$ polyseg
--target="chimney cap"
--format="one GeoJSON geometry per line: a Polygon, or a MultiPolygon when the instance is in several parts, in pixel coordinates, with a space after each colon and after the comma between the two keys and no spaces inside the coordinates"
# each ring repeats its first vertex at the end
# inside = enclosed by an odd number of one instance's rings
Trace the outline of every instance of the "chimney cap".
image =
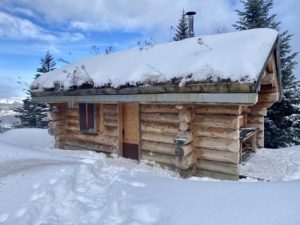
{"type": "Polygon", "coordinates": [[[186,15],[191,16],[196,14],[196,12],[192,11],[188,11],[190,12],[186,12],[186,15]]]}

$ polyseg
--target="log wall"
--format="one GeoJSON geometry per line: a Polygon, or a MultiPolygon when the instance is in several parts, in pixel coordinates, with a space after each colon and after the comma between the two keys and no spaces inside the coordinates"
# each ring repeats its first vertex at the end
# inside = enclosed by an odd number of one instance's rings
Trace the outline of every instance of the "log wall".
{"type": "Polygon", "coordinates": [[[205,105],[194,105],[194,116],[192,128],[193,140],[193,147],[196,159],[195,164],[198,176],[207,176],[222,179],[238,179],[239,173],[239,151],[240,147],[239,136],[239,129],[244,123],[244,118],[242,115],[242,107],[240,106],[205,105]]]}
{"type": "MultiPolygon", "coordinates": [[[[118,104],[96,104],[96,126],[97,130],[96,133],[88,133],[80,131],[79,116],[79,105],[76,103],[72,104],[64,104],[64,107],[60,107],[62,110],[56,110],[49,114],[53,115],[49,118],[53,120],[50,127],[56,127],[48,130],[53,130],[52,133],[55,137],[56,141],[56,145],[58,148],[71,149],[85,149],[103,152],[112,153],[119,153],[119,131],[118,127],[119,125],[118,108],[118,104]],[[59,120],[54,120],[55,118],[59,118],[59,120]]],[[[52,105],[56,108],[59,107],[52,105]]]]}
{"type": "Polygon", "coordinates": [[[191,141],[192,136],[191,133],[191,125],[192,115],[190,109],[184,106],[168,105],[155,105],[140,105],[141,131],[140,150],[141,148],[141,159],[154,161],[172,168],[176,168],[182,175],[186,175],[186,171],[189,171],[194,166],[194,156],[191,141]],[[175,152],[176,146],[174,139],[177,137],[186,138],[186,142],[182,147],[183,153],[183,157],[178,157],[175,152]]]}

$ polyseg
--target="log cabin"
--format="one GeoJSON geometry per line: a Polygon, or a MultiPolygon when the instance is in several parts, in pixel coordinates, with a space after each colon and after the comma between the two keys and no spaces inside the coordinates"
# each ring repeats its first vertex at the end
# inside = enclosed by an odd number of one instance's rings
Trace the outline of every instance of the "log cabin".
{"type": "Polygon", "coordinates": [[[84,149],[118,155],[135,160],[150,160],[178,171],[183,176],[206,176],[221,179],[235,180],[240,177],[239,167],[248,152],[264,147],[264,119],[268,108],[281,99],[281,80],[279,58],[278,33],[270,29],[256,29],[252,30],[190,38],[181,41],[155,45],[151,44],[125,51],[89,57],[42,75],[31,84],[32,101],[50,104],[49,120],[49,133],[55,136],[55,144],[57,148],[74,150],[84,149]]]}

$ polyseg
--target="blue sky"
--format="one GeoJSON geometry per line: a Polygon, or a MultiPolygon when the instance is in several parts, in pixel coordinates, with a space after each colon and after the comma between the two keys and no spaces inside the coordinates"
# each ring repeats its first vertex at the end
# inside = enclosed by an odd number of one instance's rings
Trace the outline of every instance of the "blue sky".
{"type": "MultiPolygon", "coordinates": [[[[136,46],[138,41],[143,41],[151,38],[157,43],[169,41],[170,37],[170,26],[176,26],[181,13],[182,9],[197,11],[195,22],[196,35],[210,34],[215,33],[218,27],[224,28],[228,31],[233,30],[232,25],[238,18],[234,10],[241,7],[241,3],[237,0],[142,0],[64,0],[0,0],[0,98],[24,95],[23,89],[27,89],[26,83],[30,84],[35,74],[35,70],[40,64],[40,58],[49,50],[55,59],[62,58],[68,61],[72,62],[82,57],[89,56],[95,52],[90,50],[93,45],[97,46],[99,53],[103,53],[107,47],[112,46],[114,51],[118,51],[136,46]],[[20,76],[22,85],[17,84],[20,76]]],[[[273,12],[278,14],[277,19],[281,21],[282,30],[287,29],[294,34],[292,45],[294,51],[300,51],[300,31],[298,19],[300,10],[300,0],[289,0],[285,1],[275,0],[273,12]]],[[[296,68],[296,73],[300,79],[300,66],[296,68]]],[[[58,67],[63,67],[64,63],[58,63],[58,67]]]]}

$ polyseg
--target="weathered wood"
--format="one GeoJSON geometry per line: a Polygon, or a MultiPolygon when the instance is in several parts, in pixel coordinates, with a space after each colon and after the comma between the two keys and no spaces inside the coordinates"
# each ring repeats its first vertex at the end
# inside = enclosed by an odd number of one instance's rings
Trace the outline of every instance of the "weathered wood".
{"type": "Polygon", "coordinates": [[[141,112],[150,113],[177,113],[177,110],[174,105],[170,105],[154,104],[141,104],[140,107],[141,112]]]}
{"type": "Polygon", "coordinates": [[[210,149],[217,150],[221,150],[233,152],[238,152],[240,147],[239,140],[227,139],[220,138],[206,137],[195,137],[195,141],[193,143],[195,147],[210,149]]]}
{"type": "Polygon", "coordinates": [[[258,96],[258,102],[263,103],[273,103],[279,100],[279,96],[278,93],[259,93],[258,96]]]}
{"type": "Polygon", "coordinates": [[[176,165],[176,157],[171,155],[158,153],[148,152],[150,151],[143,151],[142,149],[141,159],[144,160],[154,161],[156,162],[165,164],[170,165],[176,165]]]}
{"type": "Polygon", "coordinates": [[[117,139],[116,137],[102,135],[97,134],[93,134],[83,133],[79,131],[71,130],[70,131],[68,127],[67,130],[66,136],[70,138],[71,139],[73,138],[77,140],[81,140],[87,142],[102,144],[113,145],[117,145],[118,140],[117,139]]]}
{"type": "Polygon", "coordinates": [[[161,134],[177,134],[177,133],[179,130],[179,124],[166,124],[158,123],[146,122],[142,122],[141,125],[141,129],[142,131],[151,132],[155,132],[161,134]]]}
{"type": "Polygon", "coordinates": [[[105,126],[107,127],[104,127],[102,132],[100,132],[100,134],[103,133],[105,135],[109,136],[118,137],[119,135],[119,131],[118,127],[111,127],[105,126]]]}
{"type": "Polygon", "coordinates": [[[164,143],[174,144],[174,138],[177,136],[175,135],[162,134],[151,132],[146,132],[142,131],[141,138],[143,140],[155,142],[159,142],[164,143]]]}
{"type": "Polygon", "coordinates": [[[176,160],[176,166],[181,169],[185,169],[184,170],[191,168],[194,165],[195,161],[195,160],[192,153],[189,154],[183,157],[177,157],[176,160]]]}
{"type": "Polygon", "coordinates": [[[253,127],[261,129],[259,130],[264,130],[264,123],[251,123],[249,121],[247,127],[253,127]]]}
{"type": "Polygon", "coordinates": [[[80,140],[73,139],[69,139],[68,136],[65,140],[65,148],[69,146],[73,146],[78,148],[82,148],[82,150],[86,149],[91,150],[103,152],[112,153],[115,149],[117,147],[108,145],[93,143],[92,143],[80,140]]]}
{"type": "Polygon", "coordinates": [[[252,108],[248,114],[250,116],[266,116],[267,114],[267,110],[266,108],[258,109],[256,110],[254,107],[253,110],[252,108]]]}
{"type": "Polygon", "coordinates": [[[194,108],[195,113],[200,114],[206,114],[210,115],[213,114],[230,115],[241,115],[242,112],[241,107],[242,106],[228,105],[196,105],[195,110],[194,108]]]}
{"type": "Polygon", "coordinates": [[[157,142],[149,141],[141,141],[141,149],[144,151],[156,152],[159,153],[171,155],[175,155],[175,144],[170,144],[157,142]]]}
{"type": "Polygon", "coordinates": [[[177,124],[179,123],[178,114],[162,113],[141,113],[141,120],[144,122],[153,122],[170,123],[177,124]]]}
{"type": "Polygon", "coordinates": [[[188,123],[191,122],[191,117],[192,119],[191,112],[189,110],[185,109],[181,110],[179,112],[179,118],[180,122],[184,122],[188,123]]]}
{"type": "Polygon", "coordinates": [[[235,163],[235,164],[239,163],[239,152],[235,152],[221,151],[214,150],[202,148],[197,148],[196,147],[195,152],[197,156],[197,159],[201,159],[213,161],[229,163],[235,163]]]}
{"type": "Polygon", "coordinates": [[[123,142],[129,144],[139,144],[139,109],[138,104],[123,104],[122,112],[123,122],[123,127],[124,133],[123,138],[123,142]]]}
{"type": "Polygon", "coordinates": [[[194,118],[193,124],[196,125],[203,127],[217,127],[231,129],[238,129],[240,126],[240,120],[241,116],[235,116],[215,115],[196,115],[195,120],[194,118]]]}
{"type": "Polygon", "coordinates": [[[239,178],[239,176],[238,175],[234,175],[221,173],[210,171],[203,170],[199,170],[196,172],[196,176],[203,177],[208,177],[216,179],[225,180],[238,180],[239,178]]]}
{"type": "Polygon", "coordinates": [[[179,126],[179,130],[181,131],[185,131],[189,130],[190,127],[188,123],[186,122],[180,122],[179,126]]]}
{"type": "Polygon", "coordinates": [[[263,85],[270,84],[274,81],[276,77],[275,78],[275,73],[265,73],[267,74],[263,77],[262,82],[263,85]]]}
{"type": "Polygon", "coordinates": [[[216,128],[214,127],[203,128],[199,126],[193,126],[193,134],[196,136],[209,137],[213,137],[231,139],[239,139],[239,131],[240,130],[236,129],[216,128]]]}
{"type": "Polygon", "coordinates": [[[248,123],[252,124],[255,123],[255,124],[258,123],[258,124],[262,123],[263,125],[264,121],[264,116],[259,116],[261,115],[255,116],[251,116],[253,115],[249,116],[248,117],[248,123]]]}
{"type": "Polygon", "coordinates": [[[123,156],[123,121],[122,116],[123,118],[122,104],[118,104],[117,106],[118,120],[118,125],[117,129],[118,135],[117,134],[118,141],[117,146],[118,144],[118,154],[119,156],[123,156]]]}
{"type": "Polygon", "coordinates": [[[79,110],[77,109],[76,111],[70,110],[68,109],[66,112],[66,117],[75,118],[79,118],[79,110]]]}
{"type": "Polygon", "coordinates": [[[235,164],[219,162],[206,160],[198,160],[196,163],[196,167],[199,169],[207,171],[220,172],[218,173],[230,174],[238,176],[239,174],[239,164],[235,164]]]}
{"type": "Polygon", "coordinates": [[[118,127],[118,121],[116,120],[105,120],[104,118],[104,123],[103,121],[104,126],[109,127],[118,127]]]}

